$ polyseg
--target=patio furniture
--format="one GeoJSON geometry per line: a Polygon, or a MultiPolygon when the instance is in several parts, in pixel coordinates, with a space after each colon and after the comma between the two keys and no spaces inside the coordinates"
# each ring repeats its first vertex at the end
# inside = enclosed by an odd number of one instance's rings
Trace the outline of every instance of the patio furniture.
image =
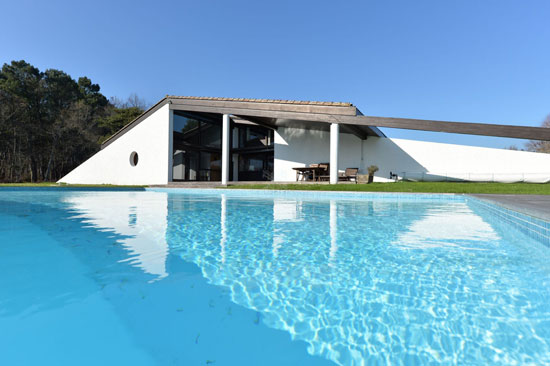
{"type": "Polygon", "coordinates": [[[312,164],[307,167],[297,167],[291,168],[296,171],[296,181],[302,180],[300,181],[309,180],[318,181],[320,177],[328,171],[328,164],[323,163],[319,164],[312,164]]]}
{"type": "Polygon", "coordinates": [[[318,176],[318,181],[328,181],[330,178],[330,174],[329,176],[330,169],[329,171],[330,164],[328,163],[319,163],[318,165],[320,169],[320,173],[318,176]]]}
{"type": "Polygon", "coordinates": [[[346,168],[344,173],[339,174],[338,180],[341,181],[351,181],[353,180],[357,185],[357,178],[358,168],[346,168]]]}

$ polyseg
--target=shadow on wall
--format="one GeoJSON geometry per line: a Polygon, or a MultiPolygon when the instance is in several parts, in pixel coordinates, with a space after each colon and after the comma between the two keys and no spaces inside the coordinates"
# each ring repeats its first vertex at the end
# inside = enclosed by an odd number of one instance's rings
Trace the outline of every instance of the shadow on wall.
{"type": "Polygon", "coordinates": [[[305,165],[313,163],[327,162],[330,160],[329,135],[326,131],[316,130],[309,130],[294,128],[285,128],[278,131],[280,137],[275,140],[275,158],[281,160],[287,161],[296,164],[303,164],[305,165]]]}
{"type": "MultiPolygon", "coordinates": [[[[386,180],[390,179],[390,172],[398,175],[400,180],[405,175],[410,175],[405,172],[415,172],[415,174],[422,176],[433,176],[427,173],[428,169],[422,165],[410,155],[389,138],[384,138],[370,137],[366,140],[364,152],[364,165],[363,169],[371,165],[376,165],[380,169],[374,174],[375,178],[380,178],[386,180]]],[[[430,180],[445,180],[444,177],[434,176],[430,180]]]]}
{"type": "MultiPolygon", "coordinates": [[[[375,181],[387,181],[394,180],[390,177],[390,173],[397,174],[400,179],[416,181],[463,181],[467,180],[490,181],[493,177],[477,174],[474,178],[472,174],[457,173],[451,174],[443,170],[431,171],[416,159],[432,154],[443,154],[438,150],[433,150],[433,146],[426,144],[423,148],[422,154],[416,158],[409,154],[410,150],[389,138],[370,137],[366,140],[362,141],[354,135],[342,133],[340,137],[339,150],[339,168],[340,172],[349,167],[358,167],[360,174],[367,174],[367,168],[372,165],[376,165],[379,169],[375,174],[375,181]]],[[[284,128],[275,142],[276,180],[293,180],[295,173],[292,168],[296,166],[306,166],[313,163],[330,162],[330,134],[325,131],[284,128]]],[[[438,159],[445,166],[445,160],[438,159]]],[[[451,160],[454,156],[448,155],[451,160]]],[[[454,161],[450,161],[451,166],[454,161]]]]}

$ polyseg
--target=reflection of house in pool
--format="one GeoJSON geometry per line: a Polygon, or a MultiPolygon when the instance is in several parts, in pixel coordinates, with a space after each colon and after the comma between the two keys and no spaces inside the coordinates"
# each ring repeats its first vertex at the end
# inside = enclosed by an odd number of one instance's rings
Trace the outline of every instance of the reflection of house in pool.
{"type": "MultiPolygon", "coordinates": [[[[263,322],[271,327],[289,332],[294,339],[306,341],[312,354],[321,355],[339,363],[349,359],[359,362],[368,350],[370,339],[365,335],[376,334],[391,342],[391,336],[380,331],[370,317],[372,310],[387,307],[387,290],[393,283],[372,279],[378,271],[394,271],[393,267],[384,267],[384,259],[393,256],[385,252],[391,251],[408,258],[408,252],[395,248],[392,243],[411,230],[415,223],[427,216],[430,205],[421,202],[380,200],[366,201],[351,201],[294,199],[288,197],[269,199],[250,198],[241,199],[223,193],[217,197],[199,202],[207,206],[200,210],[197,202],[184,195],[172,195],[169,203],[172,214],[169,219],[168,232],[179,231],[177,241],[170,240],[172,250],[186,260],[196,263],[205,277],[214,284],[228,288],[233,302],[261,313],[263,322]],[[332,330],[340,327],[346,329],[346,336],[337,336],[340,346],[335,350],[332,330]],[[192,229],[204,221],[205,216],[210,224],[210,230],[204,230],[199,235],[192,229]],[[388,230],[378,230],[382,224],[393,228],[388,236],[388,230]]],[[[414,286],[416,278],[405,270],[399,282],[401,286],[414,286]]]]}
{"type": "MultiPolygon", "coordinates": [[[[0,299],[0,329],[5,330],[0,336],[4,348],[0,358],[6,364],[74,364],[97,365],[111,364],[152,365],[184,364],[203,365],[209,362],[232,365],[283,365],[293,363],[304,365],[329,365],[327,360],[309,356],[303,343],[292,341],[288,335],[265,327],[257,312],[233,304],[224,289],[208,284],[198,267],[180,258],[183,248],[177,247],[182,243],[175,240],[174,255],[170,255],[166,237],[168,201],[174,210],[197,207],[197,200],[180,200],[178,196],[154,192],[68,191],[62,190],[55,200],[44,201],[44,191],[6,197],[7,205],[0,205],[1,229],[17,227],[15,241],[1,245],[0,265],[5,275],[0,280],[0,288],[4,290],[0,299]],[[39,352],[22,354],[21,350],[30,344],[39,352]]],[[[216,253],[224,230],[220,226],[223,203],[218,196],[209,208],[216,218],[211,229],[188,237],[190,242],[201,243],[202,234],[213,239],[216,253]]],[[[205,265],[209,262],[208,255],[197,261],[205,265]]],[[[196,225],[201,216],[191,218],[191,225],[196,225]]]]}
{"type": "Polygon", "coordinates": [[[525,181],[534,182],[550,181],[550,156],[546,154],[388,138],[378,127],[395,128],[532,139],[550,140],[550,132],[544,128],[371,117],[364,116],[358,108],[349,103],[216,98],[180,97],[170,96],[163,99],[135,120],[116,133],[102,145],[102,150],[61,179],[65,183],[156,184],[186,181],[214,181],[226,184],[231,181],[293,181],[297,177],[294,168],[304,168],[313,164],[328,163],[330,182],[337,183],[339,174],[352,167],[358,168],[360,174],[365,174],[368,165],[377,165],[379,169],[375,176],[375,181],[390,181],[390,172],[397,173],[398,177],[415,180],[525,181]]]}
{"type": "Polygon", "coordinates": [[[119,236],[118,243],[128,252],[124,261],[159,279],[167,277],[166,262],[169,251],[165,236],[167,224],[167,201],[166,194],[150,192],[118,192],[106,192],[68,195],[64,200],[83,222],[102,231],[111,232],[119,236]]]}
{"type": "Polygon", "coordinates": [[[88,297],[97,291],[98,283],[107,283],[134,276],[140,276],[146,281],[153,281],[167,276],[165,264],[168,252],[165,236],[166,220],[166,194],[139,192],[140,198],[136,200],[136,192],[67,192],[64,196],[62,208],[49,202],[38,203],[42,197],[31,192],[27,200],[34,202],[31,207],[34,215],[28,215],[29,203],[25,202],[9,201],[10,220],[17,220],[18,225],[28,226],[27,231],[36,237],[29,235],[27,242],[20,238],[14,249],[41,254],[28,257],[23,267],[20,263],[6,260],[16,255],[0,257],[2,268],[7,271],[11,265],[26,275],[10,277],[10,285],[21,289],[38,287],[41,291],[17,291],[20,296],[29,296],[28,301],[17,298],[2,302],[2,311],[18,313],[28,310],[11,306],[17,304],[25,304],[35,312],[49,308],[56,308],[88,297]],[[43,258],[54,257],[66,266],[62,270],[43,258]],[[26,271],[25,266],[32,266],[33,270],[26,271]],[[41,274],[29,280],[31,274],[41,274]],[[33,296],[39,296],[40,300],[34,300],[33,296]],[[67,276],[67,267],[71,274],[67,276]],[[7,261],[2,264],[2,257],[7,261]]]}
{"type": "MultiPolygon", "coordinates": [[[[455,206],[443,221],[432,219],[439,204],[402,200],[345,200],[254,197],[242,198],[239,193],[179,194],[152,192],[78,192],[67,194],[63,201],[79,237],[86,238],[85,230],[105,239],[94,246],[96,240],[83,250],[73,248],[70,252],[85,257],[90,267],[82,268],[79,279],[91,277],[79,297],[100,291],[102,303],[127,327],[140,330],[138,339],[165,362],[181,344],[195,350],[198,331],[205,340],[207,334],[225,334],[230,340],[233,329],[208,320],[227,318],[228,299],[242,306],[233,308],[230,321],[237,325],[248,324],[245,335],[250,337],[258,323],[287,332],[293,339],[307,342],[309,352],[340,363],[360,363],[375,343],[381,350],[399,346],[402,340],[391,336],[393,331],[402,334],[426,326],[422,320],[415,322],[415,312],[435,306],[432,298],[437,293],[418,294],[425,271],[448,266],[455,257],[442,255],[427,266],[422,253],[403,249],[400,244],[412,246],[418,244],[416,236],[426,230],[426,226],[439,226],[430,240],[463,244],[470,242],[494,242],[499,237],[460,202],[447,203],[455,206]],[[415,305],[410,312],[396,310],[402,301],[413,301],[415,305]],[[185,337],[158,337],[167,329],[185,333],[185,337]],[[133,318],[137,307],[149,316],[138,321],[133,318]],[[446,230],[457,224],[468,226],[468,232],[446,230]],[[106,289],[100,287],[103,279],[110,284],[106,289]],[[255,314],[256,324],[250,320],[250,313],[255,314]],[[204,301],[199,301],[206,292],[209,297],[204,301]],[[395,321],[391,329],[383,325],[395,321]],[[208,302],[216,301],[215,310],[208,302]]],[[[469,266],[461,266],[453,269],[466,276],[469,266]]],[[[435,248],[429,245],[416,247],[430,251],[435,248]]],[[[444,310],[446,305],[439,303],[434,309],[444,310]]],[[[269,332],[261,337],[273,337],[269,332]]]]}
{"type": "MultiPolygon", "coordinates": [[[[489,224],[484,221],[480,216],[475,215],[473,211],[463,204],[456,204],[456,210],[452,212],[436,207],[431,208],[425,211],[421,218],[413,222],[406,231],[400,233],[392,244],[405,249],[422,249],[442,247],[455,247],[465,249],[475,249],[469,246],[474,241],[489,241],[494,242],[498,241],[500,237],[489,224]]],[[[483,248],[476,247],[477,250],[483,250],[483,248]]]]}

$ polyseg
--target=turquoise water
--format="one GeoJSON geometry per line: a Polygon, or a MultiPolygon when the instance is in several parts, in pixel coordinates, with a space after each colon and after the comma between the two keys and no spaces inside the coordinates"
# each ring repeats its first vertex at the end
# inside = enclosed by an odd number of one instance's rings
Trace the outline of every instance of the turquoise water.
{"type": "Polygon", "coordinates": [[[550,249],[460,198],[407,199],[403,196],[371,196],[367,199],[309,197],[299,194],[221,192],[202,194],[192,192],[19,189],[0,189],[0,365],[437,365],[441,364],[494,365],[550,364],[550,249]]]}

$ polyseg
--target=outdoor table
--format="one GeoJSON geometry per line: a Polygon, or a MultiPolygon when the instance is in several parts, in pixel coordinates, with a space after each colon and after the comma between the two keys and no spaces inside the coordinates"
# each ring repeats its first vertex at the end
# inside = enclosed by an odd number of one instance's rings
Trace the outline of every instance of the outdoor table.
{"type": "Polygon", "coordinates": [[[314,181],[316,181],[320,175],[322,175],[327,170],[323,167],[295,167],[291,169],[294,169],[296,172],[296,181],[300,180],[299,179],[299,175],[302,175],[302,180],[309,174],[307,173],[311,173],[313,182],[314,181]]]}

